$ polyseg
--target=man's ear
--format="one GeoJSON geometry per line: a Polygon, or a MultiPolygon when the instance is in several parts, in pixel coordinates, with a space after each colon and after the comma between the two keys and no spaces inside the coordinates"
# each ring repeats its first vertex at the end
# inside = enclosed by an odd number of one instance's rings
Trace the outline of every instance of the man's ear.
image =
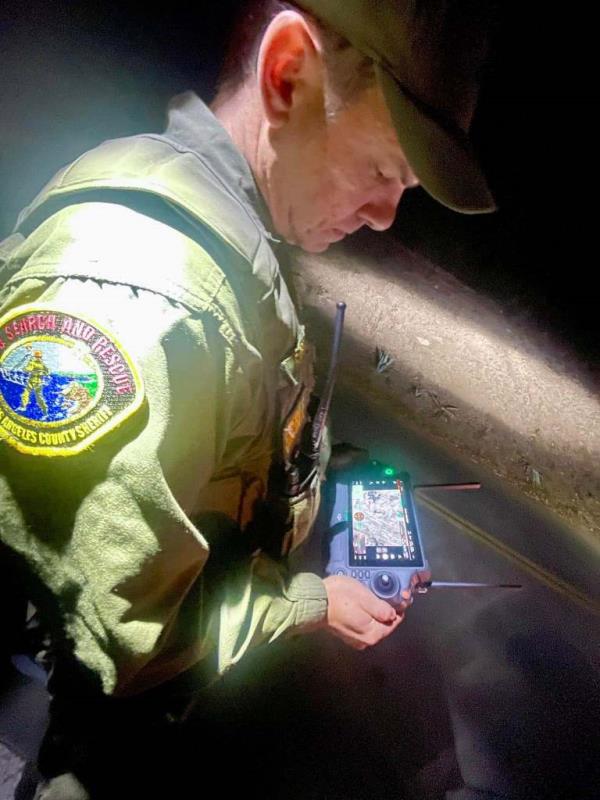
{"type": "Polygon", "coordinates": [[[258,55],[257,70],[257,78],[265,115],[272,127],[279,127],[287,122],[293,109],[300,103],[312,100],[316,93],[322,95],[322,61],[319,46],[306,21],[299,13],[292,11],[283,11],[272,20],[263,37],[258,55]]]}

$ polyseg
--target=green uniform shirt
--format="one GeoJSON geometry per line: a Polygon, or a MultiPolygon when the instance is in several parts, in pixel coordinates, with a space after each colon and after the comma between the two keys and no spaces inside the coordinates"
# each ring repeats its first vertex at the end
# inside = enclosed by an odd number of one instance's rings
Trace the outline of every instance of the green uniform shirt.
{"type": "MultiPolygon", "coordinates": [[[[18,228],[27,238],[13,240],[2,275],[0,305],[0,536],[19,554],[54,597],[76,657],[100,677],[105,693],[132,694],[169,679],[216,651],[217,672],[223,672],[253,646],[311,627],[326,614],[326,593],[320,577],[307,573],[288,575],[285,560],[269,557],[246,536],[256,501],[264,496],[281,420],[292,418],[312,386],[311,355],[263,225],[264,207],[247,164],[213,115],[195,95],[188,93],[174,100],[165,136],[145,135],[107,142],[61,171],[21,216],[18,228]],[[30,388],[23,406],[26,369],[34,351],[41,351],[40,386],[30,388]]],[[[292,511],[297,523],[284,547],[293,550],[310,529],[319,499],[318,479],[292,511]]]]}

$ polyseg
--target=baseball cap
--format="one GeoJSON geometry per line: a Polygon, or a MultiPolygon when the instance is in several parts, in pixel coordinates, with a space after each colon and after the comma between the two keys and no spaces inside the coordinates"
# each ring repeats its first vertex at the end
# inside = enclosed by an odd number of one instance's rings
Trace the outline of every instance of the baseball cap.
{"type": "Polygon", "coordinates": [[[373,60],[376,76],[384,96],[402,148],[412,169],[427,192],[440,203],[456,211],[467,214],[486,213],[496,210],[496,205],[468,136],[478,94],[478,75],[487,51],[485,4],[467,0],[343,0],[293,0],[296,4],[346,39],[359,51],[373,60]]]}

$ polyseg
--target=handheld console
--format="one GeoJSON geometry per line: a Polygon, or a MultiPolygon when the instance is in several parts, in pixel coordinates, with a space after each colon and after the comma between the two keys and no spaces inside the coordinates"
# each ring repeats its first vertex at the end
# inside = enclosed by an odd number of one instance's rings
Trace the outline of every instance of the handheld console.
{"type": "Polygon", "coordinates": [[[415,573],[425,582],[430,579],[429,566],[425,557],[414,507],[409,475],[405,473],[393,474],[394,470],[372,461],[370,466],[361,471],[354,471],[338,476],[335,485],[335,494],[330,522],[330,555],[326,570],[327,575],[345,575],[360,580],[378,596],[397,606],[402,601],[401,592],[409,587],[415,573]]]}

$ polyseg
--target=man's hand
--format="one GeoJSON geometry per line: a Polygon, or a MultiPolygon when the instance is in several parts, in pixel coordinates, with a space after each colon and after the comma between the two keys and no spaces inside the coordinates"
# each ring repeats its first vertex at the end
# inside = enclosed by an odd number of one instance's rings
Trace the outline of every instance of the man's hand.
{"type": "Polygon", "coordinates": [[[412,591],[407,589],[403,593],[404,601],[397,610],[385,601],[379,598],[365,586],[353,578],[342,576],[328,576],[324,581],[328,597],[328,609],[324,627],[332,634],[336,636],[355,649],[362,650],[374,645],[392,633],[404,619],[404,612],[412,602],[412,591]]]}

